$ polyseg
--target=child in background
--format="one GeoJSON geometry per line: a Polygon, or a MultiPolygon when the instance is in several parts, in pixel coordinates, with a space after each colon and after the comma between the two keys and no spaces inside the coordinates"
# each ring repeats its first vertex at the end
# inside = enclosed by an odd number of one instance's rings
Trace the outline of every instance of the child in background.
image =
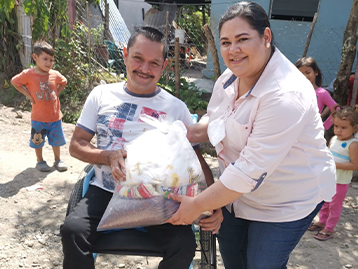
{"type": "Polygon", "coordinates": [[[334,157],[336,165],[336,179],[337,177],[336,193],[331,202],[325,202],[319,213],[319,221],[310,225],[308,229],[310,231],[318,231],[313,237],[318,240],[324,241],[332,238],[334,229],[339,220],[344,200],[353,176],[353,170],[358,170],[358,141],[354,136],[358,129],[358,104],[353,107],[340,107],[340,111],[336,109],[340,105],[336,105],[333,110],[332,116],[334,121],[334,136],[329,143],[329,147],[334,157]]]}
{"type": "MultiPolygon", "coordinates": [[[[332,98],[328,91],[321,87],[322,83],[322,74],[315,60],[311,57],[303,57],[298,59],[295,65],[302,73],[312,84],[316,93],[317,99],[318,108],[322,118],[326,118],[324,107],[328,107],[331,113],[336,103],[332,98]]],[[[325,137],[328,143],[333,135],[333,130],[329,128],[333,125],[333,121],[331,115],[324,121],[323,125],[325,129],[325,137]]],[[[330,114],[328,110],[328,115],[330,114]]]]}
{"type": "Polygon", "coordinates": [[[59,171],[67,171],[67,166],[60,158],[60,147],[66,143],[62,127],[62,114],[60,110],[60,103],[58,97],[65,87],[67,82],[66,78],[57,71],[52,69],[54,61],[54,48],[44,41],[39,41],[34,44],[34,52],[32,56],[37,65],[33,68],[27,69],[12,78],[11,82],[16,89],[27,97],[32,102],[31,121],[32,128],[31,130],[30,147],[34,148],[36,153],[37,161],[36,167],[39,171],[44,172],[50,171],[51,169],[43,158],[42,150],[47,135],[48,141],[53,149],[55,162],[54,167],[59,171]]]}

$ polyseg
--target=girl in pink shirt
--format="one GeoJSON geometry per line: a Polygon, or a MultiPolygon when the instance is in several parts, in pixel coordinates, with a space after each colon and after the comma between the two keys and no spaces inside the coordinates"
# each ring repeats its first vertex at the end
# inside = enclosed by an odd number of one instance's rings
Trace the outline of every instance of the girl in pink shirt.
{"type": "MultiPolygon", "coordinates": [[[[314,88],[317,98],[317,102],[320,114],[323,119],[324,115],[323,114],[325,106],[329,108],[330,112],[332,112],[334,107],[336,103],[332,98],[328,92],[328,91],[321,87],[322,83],[322,74],[315,60],[311,57],[303,57],[298,59],[295,65],[302,73],[311,83],[314,88]]],[[[323,123],[325,130],[327,130],[333,125],[333,121],[330,115],[323,123]]]]}

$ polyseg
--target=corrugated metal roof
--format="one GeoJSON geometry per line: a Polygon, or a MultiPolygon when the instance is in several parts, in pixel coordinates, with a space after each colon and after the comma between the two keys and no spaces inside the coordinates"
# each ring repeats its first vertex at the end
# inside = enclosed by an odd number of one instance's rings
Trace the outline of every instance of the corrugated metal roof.
{"type": "Polygon", "coordinates": [[[162,10],[151,9],[145,14],[145,18],[143,24],[143,25],[155,27],[159,29],[164,32],[165,31],[166,21],[166,13],[168,10],[169,14],[169,23],[171,26],[171,23],[174,19],[177,10],[177,6],[173,5],[165,5],[162,10]]]}

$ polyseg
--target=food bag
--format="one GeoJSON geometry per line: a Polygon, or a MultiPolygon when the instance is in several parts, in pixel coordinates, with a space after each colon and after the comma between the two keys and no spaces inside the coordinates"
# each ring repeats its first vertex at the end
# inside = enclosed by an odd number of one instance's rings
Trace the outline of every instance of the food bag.
{"type": "MultiPolygon", "coordinates": [[[[122,182],[116,186],[114,193],[100,222],[97,229],[99,231],[127,228],[132,228],[163,224],[168,219],[176,212],[179,207],[180,203],[170,199],[169,194],[174,193],[194,197],[203,191],[206,187],[205,177],[198,159],[195,152],[186,137],[186,128],[181,121],[176,121],[169,125],[166,123],[150,119],[148,123],[156,125],[156,129],[147,131],[126,145],[127,157],[125,161],[126,167],[126,181],[122,182]]],[[[210,212],[206,212],[205,215],[210,215],[210,212]]]]}

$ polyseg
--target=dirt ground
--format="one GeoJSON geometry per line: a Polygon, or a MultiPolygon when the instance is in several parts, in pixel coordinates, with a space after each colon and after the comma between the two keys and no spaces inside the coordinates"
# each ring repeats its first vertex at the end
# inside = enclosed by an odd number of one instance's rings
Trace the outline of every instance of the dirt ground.
{"type": "MultiPolygon", "coordinates": [[[[71,157],[68,152],[68,145],[61,148],[62,159],[69,165],[68,171],[60,173],[55,170],[45,173],[38,172],[35,167],[35,153],[28,145],[30,133],[30,112],[22,112],[22,119],[18,116],[16,109],[0,105],[0,217],[0,269],[29,268],[62,268],[62,250],[59,232],[59,227],[64,220],[68,199],[72,189],[81,171],[86,164],[71,157]]],[[[325,242],[321,242],[314,239],[311,232],[306,232],[304,236],[290,257],[288,268],[311,269],[317,268],[322,269],[358,268],[358,183],[354,182],[349,189],[340,221],[336,228],[334,238],[325,242]]],[[[96,268],[102,269],[113,268],[153,269],[157,267],[159,258],[148,258],[132,256],[99,255],[96,262],[96,268]]],[[[53,154],[50,146],[46,145],[44,149],[44,156],[49,164],[53,164],[53,154]]],[[[63,124],[67,141],[69,141],[74,129],[74,124],[63,124]]],[[[215,173],[217,169],[217,162],[215,158],[207,157],[206,159],[215,173]]],[[[194,259],[194,268],[199,268],[199,252],[194,259]]],[[[218,251],[218,269],[224,268],[218,251]]]]}

